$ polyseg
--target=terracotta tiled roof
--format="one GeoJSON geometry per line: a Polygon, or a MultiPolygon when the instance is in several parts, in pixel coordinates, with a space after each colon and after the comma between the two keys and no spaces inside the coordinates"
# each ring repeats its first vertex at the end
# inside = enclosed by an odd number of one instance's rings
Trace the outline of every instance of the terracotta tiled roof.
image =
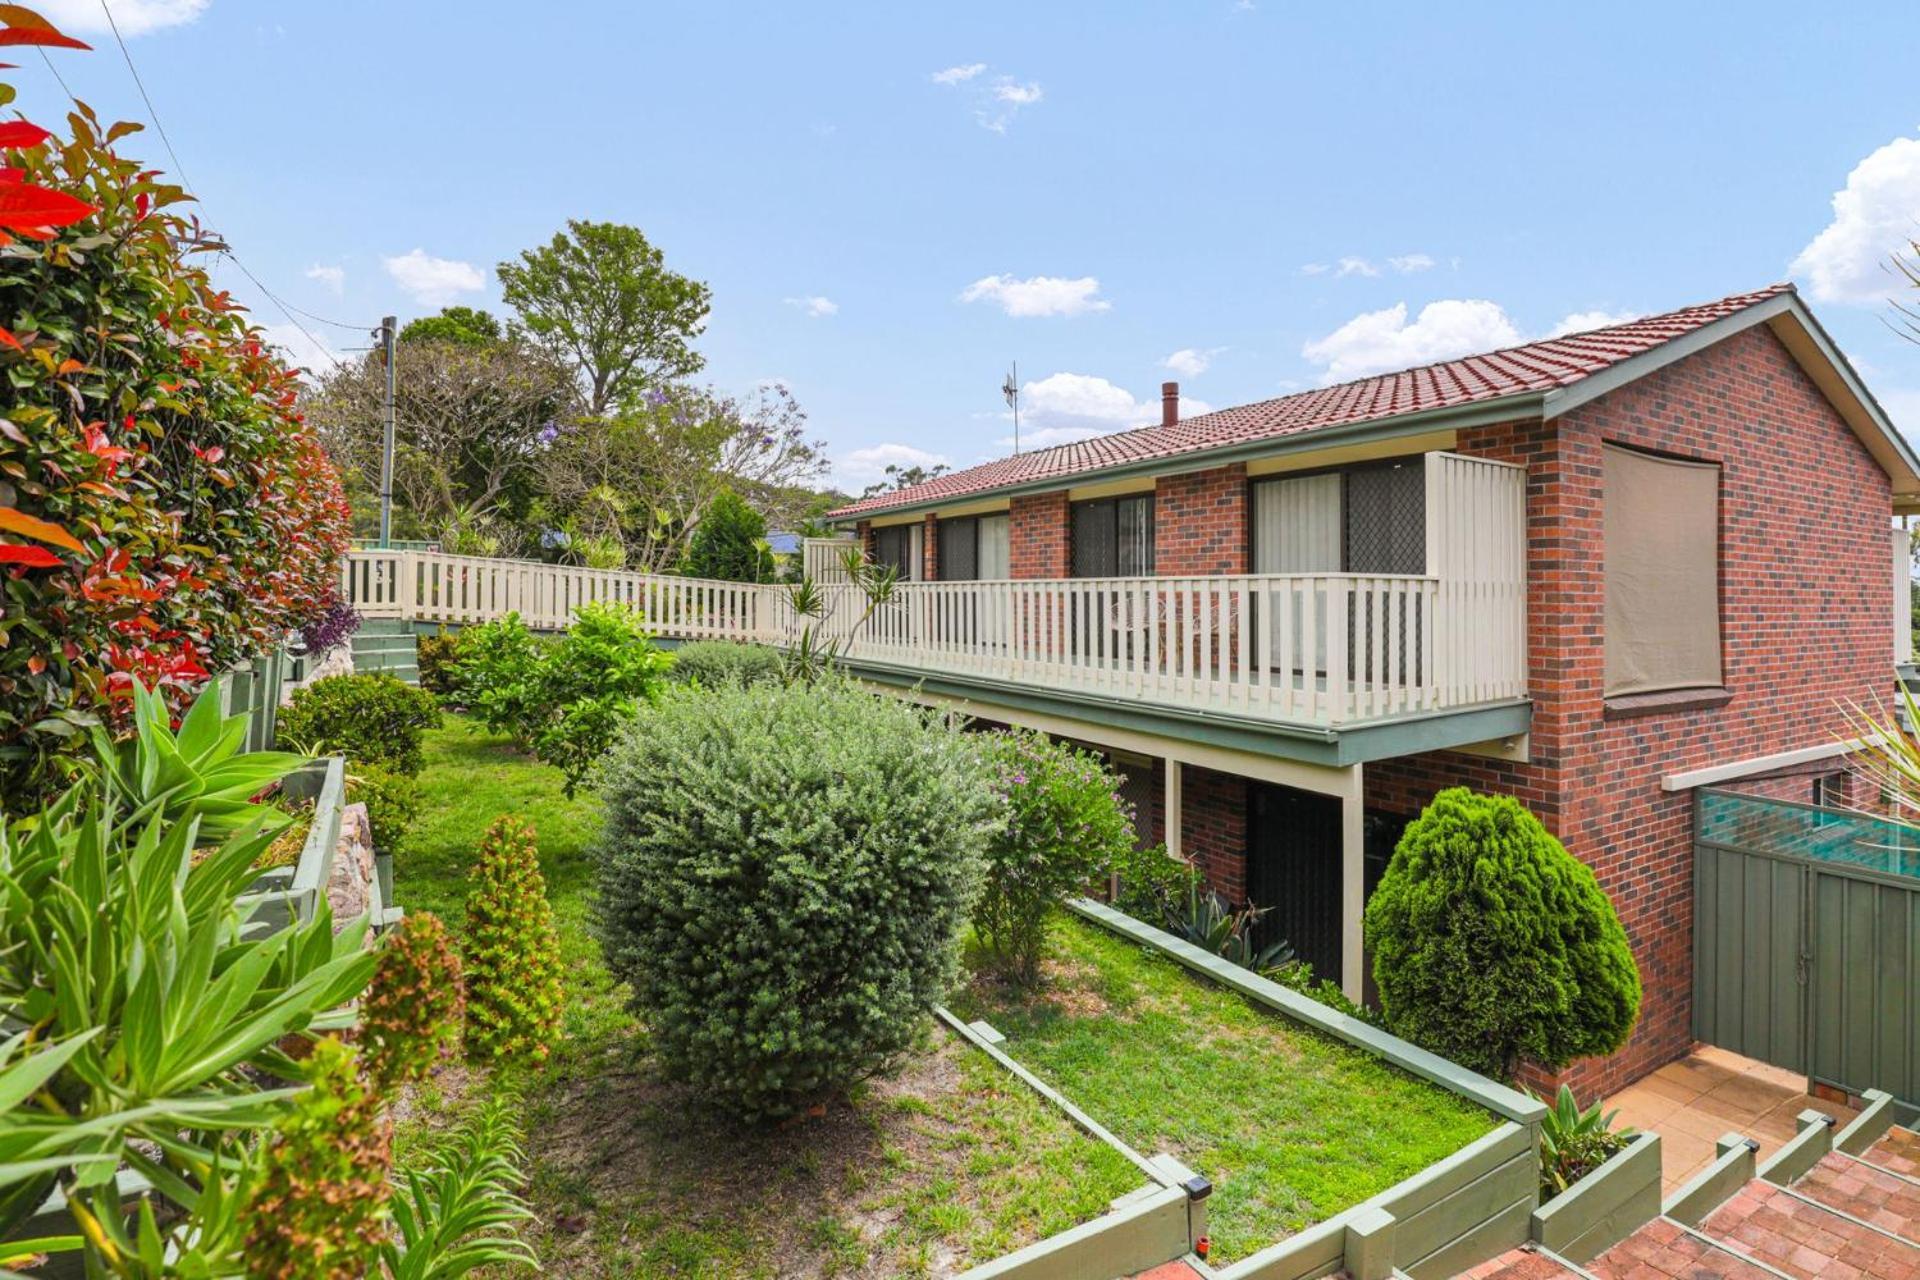
{"type": "Polygon", "coordinates": [[[854,502],[829,513],[834,519],[863,515],[899,507],[984,495],[1003,488],[1104,470],[1122,465],[1289,436],[1434,409],[1457,407],[1522,393],[1547,391],[1566,386],[1793,288],[1789,283],[1620,324],[1207,413],[1165,426],[1156,425],[1021,454],[938,477],[925,483],[854,502]]]}

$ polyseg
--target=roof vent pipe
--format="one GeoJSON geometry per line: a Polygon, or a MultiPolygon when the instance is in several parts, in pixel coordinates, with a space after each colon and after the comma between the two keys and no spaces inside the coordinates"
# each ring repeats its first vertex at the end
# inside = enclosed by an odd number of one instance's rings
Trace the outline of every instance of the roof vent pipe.
{"type": "Polygon", "coordinates": [[[1173,426],[1179,419],[1179,383],[1171,381],[1162,383],[1162,426],[1173,426]]]}

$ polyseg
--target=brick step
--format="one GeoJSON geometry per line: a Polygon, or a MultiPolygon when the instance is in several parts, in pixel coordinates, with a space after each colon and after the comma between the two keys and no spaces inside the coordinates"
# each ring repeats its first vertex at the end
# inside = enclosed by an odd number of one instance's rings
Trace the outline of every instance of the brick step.
{"type": "Polygon", "coordinates": [[[1920,1133],[1895,1125],[1866,1152],[1864,1158],[1869,1162],[1910,1178],[1920,1178],[1920,1133]]]}
{"type": "Polygon", "coordinates": [[[1920,1245],[1885,1234],[1781,1187],[1754,1179],[1701,1222],[1700,1231],[1797,1280],[1913,1280],[1920,1275],[1920,1245]]]}
{"type": "Polygon", "coordinates": [[[1571,1269],[1561,1260],[1532,1246],[1523,1246],[1512,1249],[1461,1274],[1459,1280],[1586,1280],[1576,1271],[1571,1269]]]}
{"type": "Polygon", "coordinates": [[[1661,1217],[1648,1222],[1628,1237],[1586,1264],[1585,1270],[1598,1280],[1777,1280],[1778,1276],[1688,1231],[1671,1219],[1661,1217]]]}
{"type": "Polygon", "coordinates": [[[1911,1242],[1920,1243],[1920,1182],[1907,1180],[1843,1153],[1831,1152],[1793,1184],[1793,1190],[1868,1223],[1893,1232],[1911,1242]]]}

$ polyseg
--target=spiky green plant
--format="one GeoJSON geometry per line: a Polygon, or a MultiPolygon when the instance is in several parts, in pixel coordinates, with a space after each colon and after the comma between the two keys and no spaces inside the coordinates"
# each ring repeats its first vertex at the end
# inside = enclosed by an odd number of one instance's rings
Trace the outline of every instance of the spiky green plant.
{"type": "Polygon", "coordinates": [[[396,1232],[383,1249],[383,1260],[389,1280],[451,1280],[483,1266],[518,1265],[538,1270],[535,1254],[518,1236],[518,1227],[534,1218],[516,1190],[523,1180],[521,1134],[513,1116],[520,1100],[511,1096],[494,1096],[429,1152],[421,1167],[403,1172],[389,1207],[396,1232]]]}
{"type": "Polygon", "coordinates": [[[264,1280],[365,1280],[386,1241],[387,1178],[391,1165],[391,1129],[377,1098],[363,1079],[357,1053],[330,1037],[317,1043],[306,1065],[309,1087],[300,1093],[260,1155],[257,1177],[240,1215],[247,1226],[248,1275],[264,1280]]]}
{"type": "Polygon", "coordinates": [[[1603,1110],[1599,1102],[1582,1111],[1570,1086],[1562,1084],[1543,1118],[1539,1141],[1541,1176],[1541,1198],[1543,1202],[1568,1190],[1575,1182],[1629,1144],[1637,1134],[1632,1129],[1616,1130],[1612,1127],[1619,1112],[1603,1110]]]}
{"type": "Polygon", "coordinates": [[[420,912],[409,914],[386,936],[375,971],[360,1005],[360,1034],[369,1080],[383,1093],[425,1078],[439,1060],[457,1045],[465,1004],[460,960],[448,930],[435,914],[420,912]]]}
{"type": "Polygon", "coordinates": [[[510,1061],[543,1062],[562,1019],[564,994],[557,935],[532,825],[511,815],[503,815],[488,830],[471,873],[467,902],[467,940],[464,957],[467,986],[467,1045],[471,1054],[510,1061]]]}
{"type": "Polygon", "coordinates": [[[1875,786],[1886,804],[1892,820],[1920,829],[1920,745],[1912,734],[1920,730],[1920,704],[1904,683],[1899,686],[1898,702],[1893,709],[1877,697],[1869,710],[1855,702],[1845,710],[1851,731],[1861,745],[1854,759],[1856,771],[1875,786]]]}

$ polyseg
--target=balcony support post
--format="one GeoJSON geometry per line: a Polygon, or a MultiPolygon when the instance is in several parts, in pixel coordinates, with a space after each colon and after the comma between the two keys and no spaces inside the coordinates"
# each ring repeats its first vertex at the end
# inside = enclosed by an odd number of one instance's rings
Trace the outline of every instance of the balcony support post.
{"type": "Polygon", "coordinates": [[[1364,831],[1364,794],[1362,765],[1354,764],[1346,768],[1341,796],[1342,832],[1341,892],[1342,944],[1341,987],[1349,999],[1361,1001],[1364,983],[1364,957],[1363,918],[1365,904],[1364,831]]]}
{"type": "Polygon", "coordinates": [[[1176,858],[1183,858],[1183,810],[1182,765],[1178,759],[1167,757],[1163,759],[1164,771],[1164,811],[1165,845],[1169,854],[1176,858]]]}

